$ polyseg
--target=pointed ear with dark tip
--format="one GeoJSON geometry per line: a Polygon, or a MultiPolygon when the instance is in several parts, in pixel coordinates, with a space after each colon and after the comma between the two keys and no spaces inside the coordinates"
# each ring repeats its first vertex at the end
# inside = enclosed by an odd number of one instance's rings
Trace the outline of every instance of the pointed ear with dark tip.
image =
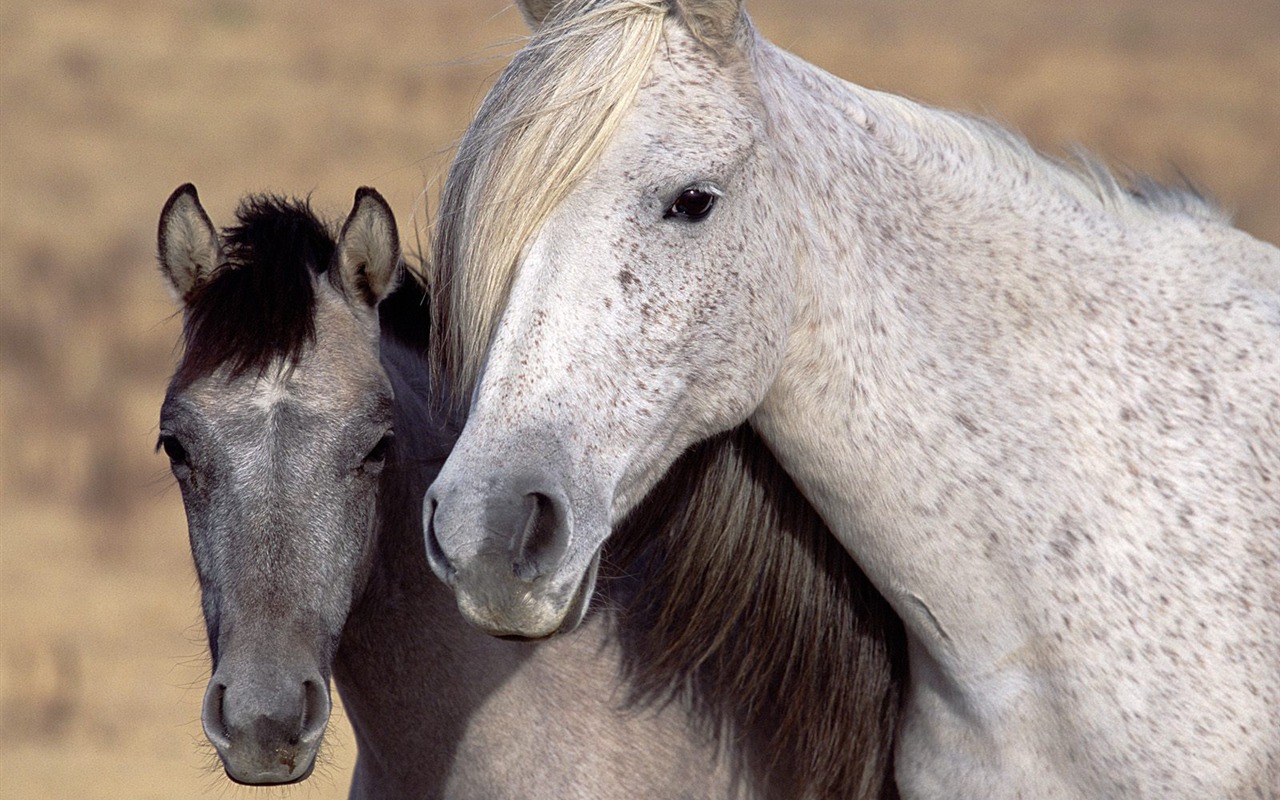
{"type": "Polygon", "coordinates": [[[337,243],[332,270],[340,289],[352,300],[363,302],[371,307],[375,306],[395,288],[399,278],[400,248],[394,215],[383,197],[374,188],[362,187],[356,193],[352,211],[344,223],[337,243]]]}
{"type": "Polygon", "coordinates": [[[209,281],[222,265],[222,255],[217,232],[200,202],[195,187],[188,183],[177,188],[166,202],[160,217],[158,229],[158,257],[160,269],[176,297],[185,303],[190,300],[194,292],[209,281]]]}
{"type": "Polygon", "coordinates": [[[698,40],[715,50],[721,52],[735,44],[747,26],[744,11],[744,0],[674,0],[674,5],[680,17],[698,40]]]}
{"type": "Polygon", "coordinates": [[[529,27],[536,30],[550,14],[552,10],[561,0],[517,0],[516,3],[529,27]]]}

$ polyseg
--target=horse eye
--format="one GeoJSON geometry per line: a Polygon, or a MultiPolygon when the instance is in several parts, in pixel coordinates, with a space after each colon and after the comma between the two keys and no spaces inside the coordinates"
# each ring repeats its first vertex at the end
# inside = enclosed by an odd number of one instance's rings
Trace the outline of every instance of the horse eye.
{"type": "Polygon", "coordinates": [[[182,466],[187,465],[189,458],[189,454],[175,436],[165,434],[161,436],[158,442],[158,449],[162,449],[170,460],[172,466],[182,466]]]}
{"type": "Polygon", "coordinates": [[[717,197],[715,193],[696,187],[691,187],[684,189],[664,214],[664,218],[670,219],[674,218],[696,223],[706,218],[714,207],[717,197]]]}
{"type": "Polygon", "coordinates": [[[390,446],[394,438],[393,432],[386,432],[379,440],[364,458],[364,465],[369,466],[379,466],[385,462],[390,446]]]}

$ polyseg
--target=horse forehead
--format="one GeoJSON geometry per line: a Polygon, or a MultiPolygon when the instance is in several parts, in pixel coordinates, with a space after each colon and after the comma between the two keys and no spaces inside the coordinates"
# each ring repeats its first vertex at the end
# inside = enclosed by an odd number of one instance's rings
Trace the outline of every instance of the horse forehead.
{"type": "Polygon", "coordinates": [[[329,410],[340,411],[343,405],[338,399],[341,393],[319,393],[299,384],[300,365],[294,366],[278,358],[260,373],[252,372],[232,377],[225,367],[189,387],[182,395],[183,405],[193,410],[224,437],[236,430],[262,444],[268,444],[262,432],[267,427],[298,416],[304,408],[304,415],[329,410]]]}
{"type": "Polygon", "coordinates": [[[341,320],[332,320],[326,325],[317,318],[316,339],[306,346],[295,364],[285,357],[276,358],[260,373],[252,371],[232,378],[225,367],[193,385],[185,392],[187,401],[212,419],[242,425],[264,424],[271,419],[311,418],[317,416],[336,417],[354,414],[390,393],[389,382],[379,363],[376,345],[349,334],[341,320]],[[284,409],[290,410],[286,416],[278,413],[284,409]]]}
{"type": "Polygon", "coordinates": [[[248,406],[260,412],[268,413],[278,406],[291,398],[292,394],[287,375],[280,365],[273,365],[267,373],[253,383],[245,401],[248,406]]]}
{"type": "Polygon", "coordinates": [[[638,100],[641,106],[651,107],[656,114],[664,111],[673,119],[683,119],[695,125],[705,122],[707,116],[727,112],[737,116],[742,112],[744,105],[753,108],[758,103],[758,93],[746,57],[736,56],[722,61],[694,39],[682,25],[670,23],[666,37],[653,60],[649,74],[639,89],[638,100]],[[689,116],[690,104],[695,106],[696,115],[689,116]]]}
{"type": "Polygon", "coordinates": [[[675,19],[668,19],[653,64],[650,77],[643,88],[648,88],[666,73],[678,74],[681,78],[681,86],[692,88],[706,88],[723,90],[722,82],[725,74],[744,62],[741,54],[719,56],[696,39],[685,24],[675,19]]]}
{"type": "Polygon", "coordinates": [[[605,153],[600,170],[611,173],[620,168],[628,175],[649,177],[644,166],[663,172],[673,168],[714,172],[716,165],[733,163],[764,134],[760,96],[742,63],[720,64],[685,33],[668,47],[661,47],[645,83],[640,88],[633,107],[605,153]]]}
{"type": "Polygon", "coordinates": [[[387,383],[380,359],[378,343],[379,331],[375,312],[368,310],[355,311],[341,294],[327,286],[317,293],[317,305],[315,319],[315,342],[304,353],[297,372],[298,385],[313,390],[319,395],[329,395],[343,403],[365,396],[387,383]]]}

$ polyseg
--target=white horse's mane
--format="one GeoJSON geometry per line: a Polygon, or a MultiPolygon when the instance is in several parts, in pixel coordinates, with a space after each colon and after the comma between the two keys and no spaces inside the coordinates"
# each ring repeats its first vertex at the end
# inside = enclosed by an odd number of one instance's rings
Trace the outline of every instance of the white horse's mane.
{"type": "Polygon", "coordinates": [[[432,341],[436,365],[442,365],[459,398],[469,395],[521,255],[531,238],[599,156],[632,105],[661,38],[667,9],[663,3],[640,0],[570,0],[530,38],[491,90],[461,144],[443,194],[433,248],[436,276],[432,282],[436,310],[432,341]]]}
{"type": "Polygon", "coordinates": [[[1052,158],[1036,150],[1025,137],[989,119],[983,117],[933,109],[935,113],[945,114],[973,131],[975,135],[987,142],[993,158],[1008,161],[1014,166],[1032,169],[1043,174],[1046,178],[1077,197],[1101,203],[1105,209],[1120,217],[1148,212],[1186,214],[1229,225],[1229,215],[1187,181],[1182,187],[1166,186],[1142,173],[1131,173],[1123,180],[1097,156],[1082,148],[1073,148],[1067,158],[1052,158]]]}

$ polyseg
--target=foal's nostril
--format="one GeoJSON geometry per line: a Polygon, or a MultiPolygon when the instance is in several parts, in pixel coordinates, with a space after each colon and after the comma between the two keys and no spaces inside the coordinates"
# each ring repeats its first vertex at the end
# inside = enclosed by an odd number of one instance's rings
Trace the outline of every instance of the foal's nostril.
{"type": "Polygon", "coordinates": [[[426,498],[424,511],[426,554],[429,565],[434,573],[447,584],[451,584],[456,574],[456,569],[444,552],[436,533],[435,520],[437,505],[437,501],[428,494],[426,498]]]}
{"type": "Polygon", "coordinates": [[[515,559],[514,566],[516,575],[523,580],[532,580],[552,570],[557,566],[567,550],[569,531],[564,505],[551,496],[540,492],[525,494],[526,515],[523,528],[514,548],[515,559]]]}
{"type": "Polygon", "coordinates": [[[224,713],[224,700],[227,688],[224,684],[215,682],[210,684],[206,692],[202,709],[202,726],[210,742],[220,749],[225,749],[231,745],[231,736],[227,729],[224,713]]]}
{"type": "Polygon", "coordinates": [[[323,735],[330,713],[330,701],[322,683],[315,680],[306,680],[303,685],[304,694],[303,698],[304,710],[299,740],[305,744],[313,743],[323,735]]]}

